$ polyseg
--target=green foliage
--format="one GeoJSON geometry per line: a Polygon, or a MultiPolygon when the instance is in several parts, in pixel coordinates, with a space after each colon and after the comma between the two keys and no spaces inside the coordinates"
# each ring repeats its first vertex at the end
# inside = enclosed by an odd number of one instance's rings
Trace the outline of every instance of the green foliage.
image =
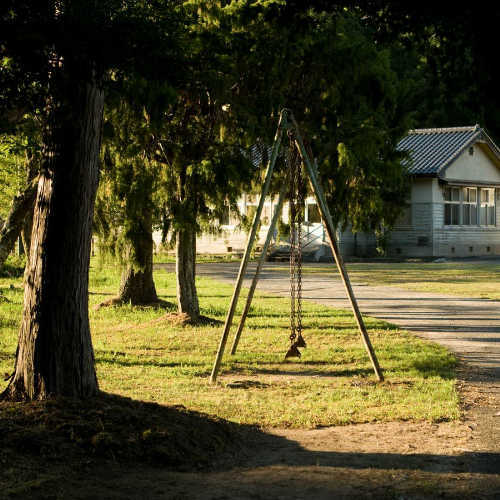
{"type": "Polygon", "coordinates": [[[242,152],[245,145],[245,125],[240,116],[232,111],[231,104],[234,82],[238,78],[237,69],[232,60],[232,46],[227,44],[228,27],[218,7],[209,2],[185,2],[186,9],[190,14],[189,39],[184,48],[189,79],[179,85],[175,101],[165,108],[157,121],[157,147],[155,159],[162,167],[162,189],[173,232],[189,227],[194,230],[216,231],[227,207],[236,212],[236,201],[244,186],[248,186],[253,173],[251,164],[242,152]]]}
{"type": "Polygon", "coordinates": [[[141,243],[150,240],[152,227],[160,224],[160,209],[162,201],[158,189],[160,171],[158,163],[154,161],[155,147],[155,129],[152,123],[151,110],[163,105],[174,95],[172,88],[166,84],[161,85],[157,82],[147,82],[143,79],[133,79],[123,82],[110,96],[105,114],[104,132],[104,144],[102,156],[102,172],[100,185],[96,201],[94,228],[99,237],[100,253],[114,255],[122,265],[131,266],[138,270],[143,270],[148,258],[141,243]]]}
{"type": "Polygon", "coordinates": [[[24,180],[24,170],[22,164],[22,158],[11,150],[10,145],[10,138],[4,136],[0,138],[0,228],[8,213],[12,199],[21,186],[24,180]]]}
{"type": "Polygon", "coordinates": [[[15,126],[11,128],[11,134],[0,134],[0,228],[2,219],[5,219],[9,211],[14,196],[36,177],[39,167],[40,149],[40,132],[39,117],[36,113],[24,115],[15,126]]]}
{"type": "Polygon", "coordinates": [[[402,46],[401,52],[406,58],[406,66],[416,60],[411,55],[417,53],[418,59],[414,65],[414,72],[418,72],[420,84],[409,101],[413,107],[417,127],[428,127],[468,125],[478,123],[487,127],[496,138],[500,138],[500,98],[494,73],[491,69],[491,63],[497,56],[497,27],[500,20],[499,8],[491,8],[486,15],[470,3],[459,9],[451,9],[444,3],[432,3],[422,2],[407,4],[400,2],[363,2],[363,10],[377,40],[385,46],[402,46]]]}
{"type": "Polygon", "coordinates": [[[351,223],[354,231],[374,228],[381,224],[392,225],[399,214],[408,190],[408,181],[395,146],[408,127],[409,115],[404,106],[405,94],[411,86],[405,81],[401,82],[393,68],[392,53],[373,42],[370,32],[357,12],[340,8],[336,5],[315,8],[307,3],[302,6],[285,2],[235,1],[227,4],[223,12],[230,20],[231,29],[227,36],[241,78],[233,85],[235,89],[231,103],[233,111],[246,117],[248,134],[270,141],[279,111],[284,107],[291,108],[318,163],[321,179],[326,190],[334,221],[342,225],[351,223]]]}

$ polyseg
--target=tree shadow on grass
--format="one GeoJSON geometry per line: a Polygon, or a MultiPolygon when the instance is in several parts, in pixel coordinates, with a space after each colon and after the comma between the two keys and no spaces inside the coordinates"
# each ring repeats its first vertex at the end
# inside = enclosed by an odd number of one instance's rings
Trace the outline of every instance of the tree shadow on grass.
{"type": "MultiPolygon", "coordinates": [[[[115,365],[126,367],[140,366],[147,367],[169,368],[186,367],[202,367],[206,366],[206,362],[202,361],[197,362],[185,361],[179,361],[181,362],[173,361],[154,360],[148,359],[147,360],[141,359],[128,359],[126,353],[124,353],[109,351],[95,350],[96,358],[96,362],[99,363],[115,365]],[[109,353],[112,357],[103,357],[102,354],[107,354],[109,353]]],[[[210,370],[207,366],[206,369],[201,376],[208,376],[210,370]]]]}
{"type": "MultiPolygon", "coordinates": [[[[275,367],[277,363],[257,362],[257,365],[239,367],[234,365],[230,368],[224,371],[224,375],[239,373],[249,373],[252,375],[265,375],[289,377],[313,377],[324,378],[347,377],[368,377],[373,374],[373,370],[366,368],[356,368],[350,369],[344,368],[325,370],[310,368],[308,369],[292,368],[283,363],[283,368],[275,367]],[[267,368],[263,365],[275,366],[267,368]]],[[[309,363],[301,363],[309,366],[320,365],[334,365],[333,363],[323,362],[311,362],[309,363]]]]}
{"type": "Polygon", "coordinates": [[[439,377],[448,380],[456,378],[456,370],[457,362],[452,358],[431,357],[431,356],[424,359],[417,360],[413,362],[413,367],[421,373],[425,377],[439,377]]]}

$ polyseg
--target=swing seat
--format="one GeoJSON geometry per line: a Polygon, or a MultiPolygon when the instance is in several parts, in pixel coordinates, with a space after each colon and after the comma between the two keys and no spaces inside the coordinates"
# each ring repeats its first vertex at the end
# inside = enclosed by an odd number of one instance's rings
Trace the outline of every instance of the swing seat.
{"type": "Polygon", "coordinates": [[[294,343],[290,348],[286,354],[285,357],[285,359],[292,357],[296,357],[300,358],[301,356],[301,354],[297,347],[296,343],[294,343]]]}
{"type": "Polygon", "coordinates": [[[303,348],[307,347],[307,345],[304,339],[300,333],[298,337],[298,338],[295,344],[296,344],[296,347],[300,347],[303,348]]]}

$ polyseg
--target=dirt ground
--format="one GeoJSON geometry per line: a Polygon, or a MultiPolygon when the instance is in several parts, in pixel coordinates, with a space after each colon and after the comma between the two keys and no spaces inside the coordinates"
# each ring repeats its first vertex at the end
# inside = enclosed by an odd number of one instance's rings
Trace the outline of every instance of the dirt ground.
{"type": "Polygon", "coordinates": [[[500,498],[500,386],[485,372],[463,366],[460,370],[463,417],[461,421],[436,423],[420,422],[375,423],[305,430],[265,430],[250,435],[239,456],[225,457],[209,472],[174,472],[151,466],[130,467],[110,462],[97,468],[91,467],[70,474],[65,481],[56,480],[34,485],[26,498],[123,499],[180,499],[184,500],[289,499],[385,498],[393,499],[463,498],[467,499],[500,498]]]}

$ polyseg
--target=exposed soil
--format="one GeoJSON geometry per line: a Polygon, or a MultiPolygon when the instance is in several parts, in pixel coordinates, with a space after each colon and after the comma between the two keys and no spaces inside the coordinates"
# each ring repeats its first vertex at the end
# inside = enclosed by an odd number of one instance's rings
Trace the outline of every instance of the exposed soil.
{"type": "Polygon", "coordinates": [[[232,424],[179,408],[167,408],[109,396],[99,403],[87,405],[80,412],[77,404],[66,406],[56,403],[48,413],[41,411],[42,403],[31,403],[32,412],[21,412],[3,402],[1,407],[0,498],[150,499],[276,499],[387,498],[410,499],[433,498],[500,498],[500,385],[485,373],[462,366],[460,370],[463,419],[457,422],[400,422],[364,424],[306,430],[260,429],[232,424]],[[65,419],[58,428],[57,413],[65,419]],[[34,414],[39,418],[25,420],[34,414]]]}

